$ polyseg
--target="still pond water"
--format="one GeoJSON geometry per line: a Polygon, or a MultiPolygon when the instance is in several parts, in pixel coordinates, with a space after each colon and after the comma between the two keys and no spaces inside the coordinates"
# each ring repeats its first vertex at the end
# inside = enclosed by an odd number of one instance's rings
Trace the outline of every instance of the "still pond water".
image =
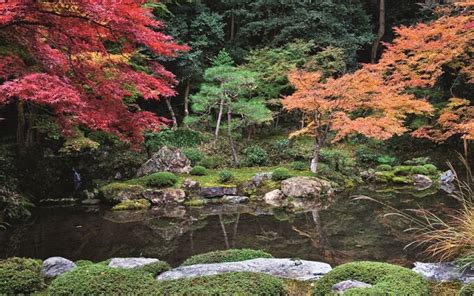
{"type": "Polygon", "coordinates": [[[365,194],[400,209],[424,207],[439,211],[453,205],[453,201],[443,192],[429,194],[417,192],[370,191],[366,190],[340,195],[319,209],[308,209],[292,214],[257,204],[235,205],[218,205],[195,208],[176,207],[168,209],[157,209],[144,212],[113,212],[107,209],[98,207],[40,207],[33,210],[33,216],[28,222],[0,232],[0,258],[15,256],[39,258],[44,259],[51,256],[61,256],[74,260],[85,260],[100,261],[113,257],[132,257],[141,256],[159,258],[176,266],[192,255],[214,250],[232,248],[249,248],[266,250],[276,257],[296,258],[321,261],[336,265],[353,260],[371,260],[388,262],[408,266],[415,260],[424,260],[419,249],[403,249],[412,237],[402,230],[407,226],[396,218],[384,216],[391,211],[376,203],[362,200],[353,200],[350,196],[354,194],[365,194]]]}

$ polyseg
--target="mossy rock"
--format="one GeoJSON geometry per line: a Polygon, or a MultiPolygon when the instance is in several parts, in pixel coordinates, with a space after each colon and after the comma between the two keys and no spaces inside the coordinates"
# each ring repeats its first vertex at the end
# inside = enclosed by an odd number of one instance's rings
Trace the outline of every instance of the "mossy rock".
{"type": "Polygon", "coordinates": [[[336,295],[332,290],[332,286],[342,281],[349,280],[357,280],[372,285],[370,288],[356,288],[345,291],[344,295],[350,296],[357,295],[429,295],[429,286],[427,281],[421,276],[409,269],[391,264],[374,262],[354,262],[339,266],[335,268],[320,279],[315,284],[313,295],[336,295]]]}
{"type": "Polygon", "coordinates": [[[392,170],[392,166],[387,164],[383,164],[376,167],[377,171],[390,171],[392,170]]]}
{"type": "Polygon", "coordinates": [[[268,275],[259,273],[241,272],[233,272],[212,276],[198,277],[183,279],[168,281],[161,281],[150,294],[163,295],[252,295],[286,295],[283,282],[281,279],[268,275]]]}
{"type": "Polygon", "coordinates": [[[439,170],[438,169],[435,165],[431,164],[426,164],[422,166],[427,170],[429,175],[435,175],[439,174],[439,170]]]}
{"type": "Polygon", "coordinates": [[[392,178],[392,182],[398,184],[405,184],[410,185],[408,184],[413,184],[413,180],[409,177],[400,176],[396,176],[392,178]]]}
{"type": "Polygon", "coordinates": [[[474,282],[471,282],[463,287],[460,292],[460,296],[470,296],[474,295],[474,282]]]}
{"type": "Polygon", "coordinates": [[[395,166],[393,169],[393,174],[397,176],[406,176],[411,174],[412,172],[412,166],[395,166]]]}
{"type": "Polygon", "coordinates": [[[145,182],[147,186],[161,188],[170,187],[174,186],[177,182],[178,181],[178,177],[174,174],[170,172],[159,172],[144,177],[142,178],[145,182]]]}
{"type": "Polygon", "coordinates": [[[210,252],[193,256],[187,259],[181,266],[187,266],[197,264],[222,263],[225,262],[235,262],[248,260],[258,258],[273,258],[272,255],[261,250],[245,249],[231,249],[227,250],[222,250],[210,252]]]}
{"type": "Polygon", "coordinates": [[[388,183],[392,182],[393,178],[395,177],[392,171],[378,171],[376,172],[375,173],[375,181],[381,183],[388,183]]]}
{"type": "Polygon", "coordinates": [[[160,274],[167,271],[171,269],[171,267],[167,262],[163,261],[159,261],[154,263],[148,264],[136,269],[137,270],[151,274],[154,278],[160,274]]]}
{"type": "Polygon", "coordinates": [[[430,170],[423,165],[416,165],[418,166],[413,166],[411,169],[411,173],[414,174],[428,175],[430,174],[430,170]]]}
{"type": "Polygon", "coordinates": [[[42,290],[45,286],[44,280],[42,274],[42,264],[41,260],[14,257],[0,261],[0,294],[7,295],[30,294],[42,290]]]}
{"type": "Polygon", "coordinates": [[[102,195],[107,202],[115,204],[119,203],[124,200],[131,199],[137,199],[141,198],[143,191],[144,193],[144,189],[141,185],[137,185],[122,183],[111,183],[101,188],[100,191],[102,195]]]}
{"type": "Polygon", "coordinates": [[[151,204],[148,200],[144,199],[140,199],[136,200],[125,200],[116,205],[111,209],[115,211],[128,210],[145,210],[149,208],[150,208],[151,204]]]}
{"type": "Polygon", "coordinates": [[[144,295],[157,284],[151,273],[130,269],[110,268],[101,264],[94,264],[92,265],[80,266],[61,276],[53,280],[49,289],[49,295],[55,296],[56,295],[144,295]]]}

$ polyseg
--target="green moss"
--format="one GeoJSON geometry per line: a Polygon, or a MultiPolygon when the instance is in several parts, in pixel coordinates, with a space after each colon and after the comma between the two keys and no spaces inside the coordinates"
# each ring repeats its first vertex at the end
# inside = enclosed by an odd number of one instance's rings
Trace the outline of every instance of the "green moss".
{"type": "Polygon", "coordinates": [[[350,289],[343,294],[346,295],[428,295],[429,291],[429,287],[427,281],[421,276],[409,269],[398,266],[385,263],[369,262],[355,262],[342,265],[335,268],[320,279],[315,284],[313,295],[335,295],[332,291],[332,286],[335,284],[345,280],[358,280],[372,285],[372,287],[363,289],[359,288],[350,289]]]}
{"type": "Polygon", "coordinates": [[[0,294],[12,295],[21,294],[29,294],[44,288],[44,283],[42,275],[42,262],[39,260],[15,257],[4,260],[0,260],[0,294]]]}
{"type": "Polygon", "coordinates": [[[381,171],[383,172],[377,171],[379,172],[375,172],[375,181],[381,183],[387,183],[392,182],[393,178],[395,177],[392,171],[381,171]]]}
{"type": "Polygon", "coordinates": [[[91,261],[87,260],[79,260],[74,263],[78,266],[83,266],[95,264],[91,261]]]}
{"type": "Polygon", "coordinates": [[[424,168],[428,170],[428,174],[433,175],[437,174],[439,172],[437,167],[435,165],[431,164],[426,164],[422,166],[424,167],[424,168]]]}
{"type": "Polygon", "coordinates": [[[164,295],[242,295],[286,295],[282,280],[278,278],[265,274],[244,272],[233,272],[212,276],[199,277],[176,280],[158,282],[156,289],[149,294],[164,295]]]}
{"type": "Polygon", "coordinates": [[[399,175],[405,176],[410,174],[412,169],[412,167],[410,166],[395,166],[393,170],[394,175],[401,176],[399,175]]]}
{"type": "Polygon", "coordinates": [[[383,164],[376,167],[378,168],[375,168],[379,171],[390,171],[392,170],[392,166],[387,164],[383,164]]]}
{"type": "Polygon", "coordinates": [[[218,179],[220,183],[228,183],[232,181],[235,177],[233,173],[231,171],[223,170],[225,171],[220,171],[218,174],[218,179]]]}
{"type": "Polygon", "coordinates": [[[270,258],[274,257],[270,254],[260,250],[246,249],[231,249],[227,250],[222,250],[210,252],[193,256],[187,259],[182,265],[185,266],[197,264],[219,263],[226,262],[235,262],[248,260],[258,258],[270,258]]]}
{"type": "Polygon", "coordinates": [[[474,282],[471,282],[462,288],[460,292],[460,296],[470,296],[474,295],[474,282]]]}
{"type": "Polygon", "coordinates": [[[171,267],[167,262],[163,261],[159,261],[154,263],[148,264],[136,269],[137,270],[138,270],[151,274],[154,278],[160,274],[171,269],[171,267]]]}
{"type": "Polygon", "coordinates": [[[117,203],[121,201],[121,198],[119,198],[119,195],[130,195],[135,196],[140,195],[145,190],[142,186],[130,184],[122,183],[111,183],[101,188],[100,191],[105,200],[111,203],[117,203]]]}
{"type": "Polygon", "coordinates": [[[191,170],[190,174],[196,176],[202,176],[207,175],[207,171],[205,167],[201,166],[196,166],[191,170]]]}
{"type": "Polygon", "coordinates": [[[126,210],[143,210],[148,209],[151,205],[149,201],[144,199],[140,199],[136,200],[125,200],[116,205],[111,209],[117,211],[126,210]]]}
{"type": "Polygon", "coordinates": [[[393,177],[392,182],[398,184],[413,184],[413,182],[411,178],[409,177],[399,176],[395,176],[397,177],[393,177]]]}
{"type": "Polygon", "coordinates": [[[301,161],[296,161],[291,163],[291,168],[294,170],[300,171],[304,171],[308,169],[309,167],[310,166],[306,163],[301,161]]]}
{"type": "Polygon", "coordinates": [[[281,181],[289,178],[293,176],[287,168],[278,168],[273,171],[272,178],[273,181],[281,181]]]}
{"type": "Polygon", "coordinates": [[[198,207],[203,206],[207,203],[206,200],[205,200],[201,198],[193,198],[185,202],[185,205],[193,207],[198,207]]]}
{"type": "Polygon", "coordinates": [[[424,166],[422,165],[412,166],[411,172],[412,174],[416,174],[429,175],[430,173],[428,169],[424,166]]]}
{"type": "Polygon", "coordinates": [[[58,295],[133,295],[146,294],[146,291],[152,289],[156,282],[151,273],[144,272],[139,270],[135,270],[115,268],[110,268],[101,264],[96,264],[78,267],[63,275],[55,279],[52,283],[49,289],[49,294],[53,296],[58,295]]]}

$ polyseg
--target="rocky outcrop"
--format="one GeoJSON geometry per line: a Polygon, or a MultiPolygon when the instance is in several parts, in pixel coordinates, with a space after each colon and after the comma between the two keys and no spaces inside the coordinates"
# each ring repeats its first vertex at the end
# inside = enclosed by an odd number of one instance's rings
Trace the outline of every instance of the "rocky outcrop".
{"type": "Polygon", "coordinates": [[[413,264],[416,266],[412,270],[421,275],[428,280],[436,282],[447,282],[451,281],[458,280],[465,283],[474,282],[474,271],[471,267],[463,271],[458,268],[455,264],[451,262],[437,263],[425,263],[417,262],[413,264]]]}
{"type": "Polygon", "coordinates": [[[137,268],[150,264],[154,263],[159,262],[159,260],[154,258],[112,258],[109,263],[108,266],[112,268],[117,268],[130,269],[137,268]]]}
{"type": "Polygon", "coordinates": [[[148,200],[154,205],[173,204],[180,204],[184,202],[186,198],[186,194],[184,190],[171,188],[167,188],[165,189],[148,189],[144,191],[143,196],[148,200]]]}
{"type": "Polygon", "coordinates": [[[75,263],[65,258],[61,257],[51,257],[43,261],[42,272],[45,278],[54,278],[63,274],[67,272],[76,267],[75,263]]]}
{"type": "Polygon", "coordinates": [[[158,172],[164,172],[162,171],[177,173],[189,173],[191,170],[191,163],[189,160],[179,149],[171,148],[165,146],[157,152],[153,154],[151,158],[142,165],[138,171],[137,175],[138,177],[158,172]]]}
{"type": "Polygon", "coordinates": [[[259,258],[238,262],[233,262],[206,264],[201,264],[179,267],[164,273],[158,276],[156,280],[171,280],[185,278],[214,275],[231,272],[250,272],[263,273],[283,278],[287,278],[302,281],[319,279],[321,277],[332,269],[329,264],[319,262],[302,260],[281,259],[267,258],[259,258]]]}
{"type": "Polygon", "coordinates": [[[285,196],[281,190],[277,189],[275,190],[274,190],[265,194],[264,198],[263,198],[265,202],[266,203],[272,206],[277,207],[283,206],[284,202],[285,196]]]}
{"type": "Polygon", "coordinates": [[[372,287],[372,285],[362,282],[355,280],[347,280],[340,282],[332,286],[332,291],[338,294],[344,294],[344,292],[350,289],[357,288],[368,288],[372,287]]]}
{"type": "Polygon", "coordinates": [[[200,191],[200,196],[204,197],[205,198],[209,198],[222,197],[228,195],[237,195],[238,192],[237,187],[233,186],[213,186],[211,187],[202,187],[200,191]]]}
{"type": "Polygon", "coordinates": [[[321,194],[325,194],[331,191],[331,186],[329,182],[318,178],[312,177],[292,177],[281,182],[281,190],[284,195],[288,197],[303,198],[315,198],[320,196],[321,194]]]}

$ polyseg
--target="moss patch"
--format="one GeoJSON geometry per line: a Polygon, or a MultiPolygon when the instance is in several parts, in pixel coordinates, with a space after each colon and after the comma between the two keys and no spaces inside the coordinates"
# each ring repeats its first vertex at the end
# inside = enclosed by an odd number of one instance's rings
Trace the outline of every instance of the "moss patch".
{"type": "Polygon", "coordinates": [[[149,294],[164,295],[276,295],[286,295],[282,280],[275,277],[264,274],[244,272],[236,273],[232,272],[218,275],[159,282],[155,289],[149,294]]]}
{"type": "Polygon", "coordinates": [[[43,289],[45,286],[42,275],[42,262],[39,260],[15,257],[0,261],[0,294],[12,295],[23,294],[29,294],[43,289]]]}
{"type": "Polygon", "coordinates": [[[428,282],[421,276],[409,269],[398,266],[385,263],[369,262],[355,262],[342,265],[335,268],[327,274],[321,279],[316,282],[313,295],[332,295],[332,286],[335,284],[345,280],[358,280],[372,285],[372,287],[363,289],[356,288],[346,291],[344,295],[428,295],[429,291],[428,282]]]}
{"type": "Polygon", "coordinates": [[[111,209],[117,211],[126,210],[144,210],[148,209],[151,205],[151,203],[147,200],[143,199],[140,199],[136,200],[125,200],[116,205],[111,209]]]}
{"type": "Polygon", "coordinates": [[[159,261],[154,263],[148,264],[136,269],[137,270],[151,274],[154,278],[160,274],[171,269],[171,267],[168,263],[163,261],[159,261]]]}
{"type": "Polygon", "coordinates": [[[193,256],[187,259],[182,265],[187,266],[197,264],[219,263],[228,262],[235,262],[248,260],[258,258],[272,258],[274,257],[270,254],[260,250],[244,249],[232,249],[228,250],[215,251],[206,253],[193,256]]]}
{"type": "Polygon", "coordinates": [[[460,296],[470,296],[474,295],[474,282],[471,282],[462,288],[460,292],[460,296]]]}
{"type": "Polygon", "coordinates": [[[141,186],[133,184],[121,183],[111,183],[101,188],[100,191],[102,195],[107,202],[114,203],[118,203],[122,200],[124,196],[131,197],[135,197],[140,196],[145,189],[141,186]]]}

